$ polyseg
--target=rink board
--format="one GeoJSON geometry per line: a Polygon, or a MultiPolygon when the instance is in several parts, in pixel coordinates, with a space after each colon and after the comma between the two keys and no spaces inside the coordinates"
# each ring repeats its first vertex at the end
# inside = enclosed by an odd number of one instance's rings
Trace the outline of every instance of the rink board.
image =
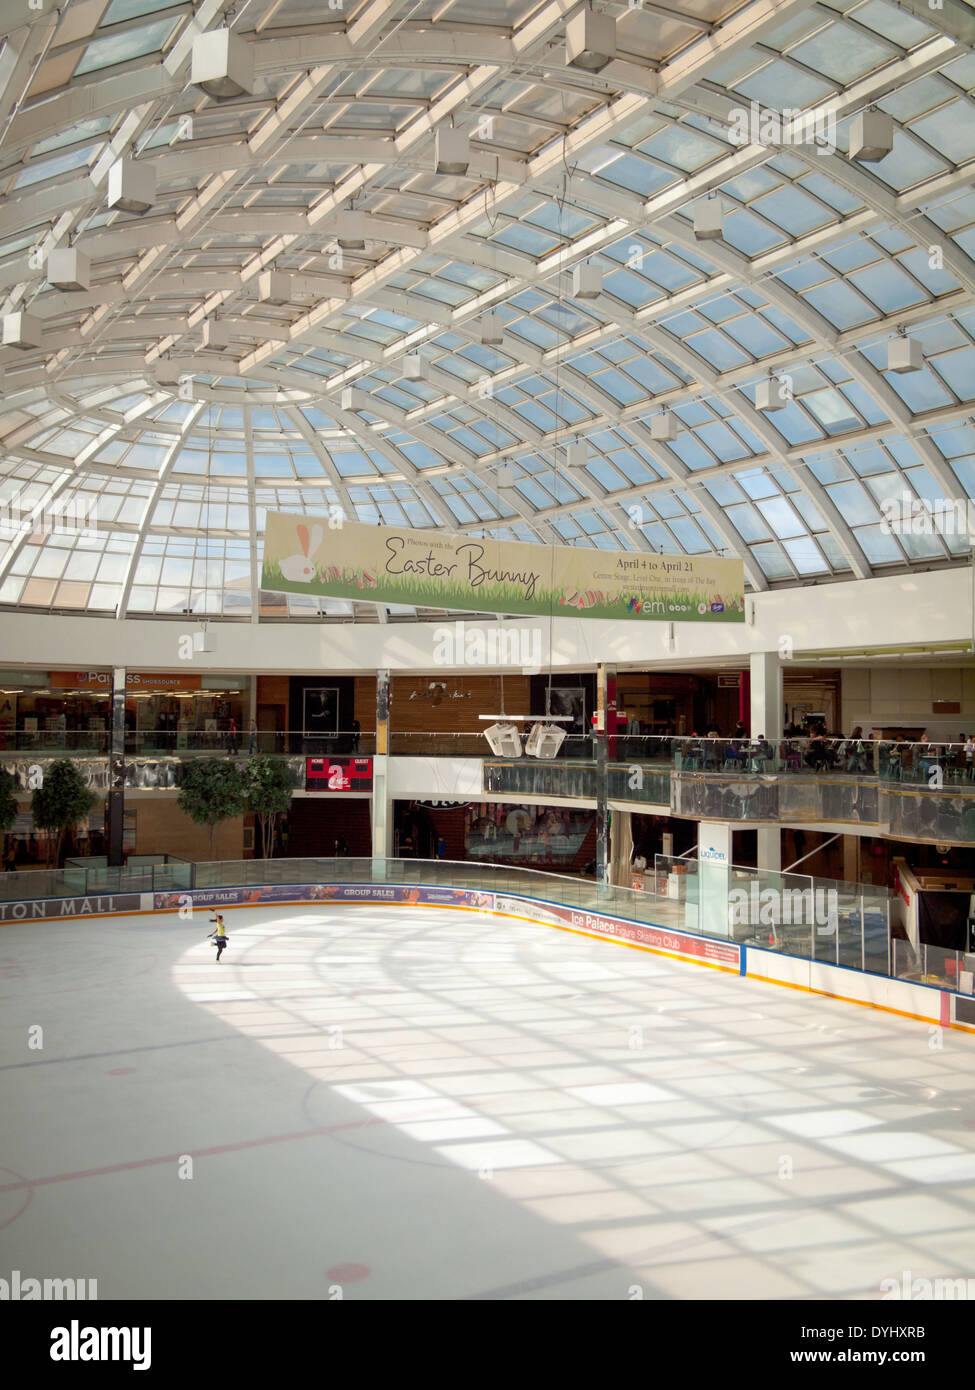
{"type": "Polygon", "coordinates": [[[436,906],[508,916],[594,937],[760,981],[878,1009],[935,1025],[975,1032],[975,1026],[956,1020],[956,1004],[969,998],[929,985],[894,979],[723,940],[673,931],[667,928],[522,895],[446,887],[377,882],[369,884],[285,884],[198,889],[158,893],[92,895],[87,898],[58,898],[0,903],[0,926],[5,922],[74,920],[93,916],[287,904],[332,903],[404,906],[436,906]]]}

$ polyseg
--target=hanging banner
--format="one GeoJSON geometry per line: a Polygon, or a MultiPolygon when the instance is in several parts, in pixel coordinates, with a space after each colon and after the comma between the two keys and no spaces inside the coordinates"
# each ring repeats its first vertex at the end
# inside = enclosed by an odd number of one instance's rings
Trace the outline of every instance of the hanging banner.
{"type": "Polygon", "coordinates": [[[266,590],[425,607],[543,617],[552,614],[594,618],[702,622],[744,622],[744,576],[742,560],[543,546],[399,528],[346,523],[335,529],[313,517],[267,512],[261,587],[266,590]]]}

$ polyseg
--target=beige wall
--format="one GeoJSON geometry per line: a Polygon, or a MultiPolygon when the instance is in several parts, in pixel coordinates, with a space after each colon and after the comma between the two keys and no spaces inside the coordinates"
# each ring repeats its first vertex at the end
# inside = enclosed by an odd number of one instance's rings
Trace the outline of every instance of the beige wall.
{"type": "MultiPolygon", "coordinates": [[[[126,798],[126,809],[136,811],[136,854],[167,853],[195,861],[205,861],[210,858],[208,829],[195,823],[178,808],[175,797],[155,792],[143,799],[137,799],[130,794],[126,798]]],[[[243,858],[243,817],[238,817],[220,823],[215,829],[213,839],[213,859],[239,860],[243,858]]]]}
{"type": "Polygon", "coordinates": [[[975,727],[975,661],[964,665],[935,664],[928,668],[902,665],[896,659],[876,665],[864,664],[863,668],[845,666],[842,672],[842,732],[848,735],[855,725],[861,725],[866,733],[870,728],[903,724],[926,727],[933,739],[956,739],[960,731],[969,732],[975,727]],[[934,701],[958,701],[961,713],[943,714],[933,712],[934,701]]]}

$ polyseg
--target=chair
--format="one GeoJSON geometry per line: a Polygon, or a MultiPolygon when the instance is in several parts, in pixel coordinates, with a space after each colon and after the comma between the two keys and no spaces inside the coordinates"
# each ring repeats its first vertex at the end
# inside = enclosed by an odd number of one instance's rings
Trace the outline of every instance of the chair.
{"type": "Polygon", "coordinates": [[[744,750],[740,748],[736,741],[732,740],[729,744],[724,765],[724,770],[730,770],[743,769],[747,764],[747,754],[744,750]]]}
{"type": "Polygon", "coordinates": [[[690,770],[701,770],[703,759],[703,751],[700,745],[694,744],[686,749],[683,760],[684,767],[690,770]]]}

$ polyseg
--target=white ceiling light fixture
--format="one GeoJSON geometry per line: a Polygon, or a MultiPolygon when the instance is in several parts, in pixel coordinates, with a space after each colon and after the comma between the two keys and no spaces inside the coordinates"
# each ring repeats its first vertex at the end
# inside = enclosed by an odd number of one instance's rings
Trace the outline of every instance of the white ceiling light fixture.
{"type": "Polygon", "coordinates": [[[791,399],[791,395],[786,384],[780,378],[773,376],[757,384],[755,402],[755,408],[767,414],[776,412],[785,408],[791,399]]]}
{"type": "Polygon", "coordinates": [[[875,109],[870,109],[856,116],[850,126],[849,158],[868,163],[877,163],[887,157],[893,149],[894,135],[894,125],[892,117],[885,112],[875,109]]]}
{"type": "Polygon", "coordinates": [[[497,488],[510,488],[514,486],[516,480],[514,468],[510,465],[505,464],[497,467],[494,473],[494,483],[497,488]]]}
{"type": "Polygon", "coordinates": [[[200,652],[214,652],[216,648],[215,636],[209,630],[207,618],[201,618],[201,629],[193,635],[193,642],[194,650],[200,652]]]}
{"type": "Polygon", "coordinates": [[[525,754],[541,759],[555,759],[566,736],[566,731],[554,725],[543,722],[539,722],[534,724],[528,735],[525,745],[525,754]]]}
{"type": "Polygon", "coordinates": [[[589,460],[589,449],[587,440],[575,440],[566,446],[566,466],[571,469],[581,468],[586,466],[589,460]]]}
{"type": "Polygon", "coordinates": [[[612,15],[605,13],[596,13],[589,7],[577,14],[566,26],[566,64],[597,73],[617,56],[616,23],[612,15]]]}
{"type": "Polygon", "coordinates": [[[700,199],[694,204],[693,227],[695,237],[699,240],[714,240],[723,238],[724,228],[724,208],[720,196],[713,196],[700,199]]]}
{"type": "Polygon", "coordinates": [[[294,294],[294,280],[292,276],[279,272],[270,270],[261,273],[258,278],[258,288],[257,292],[259,302],[275,305],[286,305],[293,302],[294,294]]]}
{"type": "Polygon", "coordinates": [[[37,349],[43,345],[44,329],[40,320],[22,311],[3,315],[2,324],[2,346],[25,350],[37,349]]]}
{"type": "Polygon", "coordinates": [[[204,349],[223,351],[229,346],[230,338],[230,329],[228,324],[214,319],[207,319],[203,321],[202,334],[202,345],[204,349]]]}
{"type": "Polygon", "coordinates": [[[904,329],[900,327],[898,336],[887,343],[887,370],[905,374],[920,371],[924,368],[925,362],[921,344],[918,340],[907,337],[904,329]]]}
{"type": "Polygon", "coordinates": [[[423,377],[423,366],[422,359],[419,353],[414,353],[405,355],[403,362],[403,375],[406,380],[416,382],[421,381],[423,377]]]}
{"type": "Polygon", "coordinates": [[[493,753],[499,756],[517,758],[522,756],[522,746],[520,733],[516,724],[506,721],[500,722],[491,725],[484,730],[484,735],[493,753]]]}
{"type": "Polygon", "coordinates": [[[350,386],[342,389],[340,400],[341,408],[345,411],[350,411],[354,410],[356,405],[355,398],[355,389],[350,386]]]}
{"type": "Polygon", "coordinates": [[[574,267],[572,275],[572,297],[581,300],[594,300],[602,293],[603,279],[603,273],[599,266],[592,262],[583,262],[574,267]]]}
{"type": "Polygon", "coordinates": [[[341,250],[360,251],[365,249],[366,241],[366,219],[364,214],[350,209],[337,213],[335,220],[335,232],[337,244],[341,250]]]}
{"type": "Polygon", "coordinates": [[[127,156],[118,160],[110,167],[108,177],[107,204],[110,210],[142,215],[150,210],[156,199],[156,177],[154,169],[146,162],[137,162],[127,156]]]}
{"type": "Polygon", "coordinates": [[[75,248],[57,248],[50,252],[47,259],[46,272],[47,281],[53,288],[67,292],[81,292],[89,290],[91,274],[89,258],[75,248]]]}
{"type": "Polygon", "coordinates": [[[468,171],[470,160],[470,141],[465,131],[452,126],[439,126],[435,132],[436,170],[437,174],[460,176],[465,175],[468,171]]]}
{"type": "Polygon", "coordinates": [[[247,42],[228,28],[220,28],[200,34],[193,40],[190,81],[216,100],[226,100],[248,93],[253,93],[255,88],[253,50],[247,42]]]}
{"type": "Polygon", "coordinates": [[[481,343],[485,345],[502,345],[504,336],[504,320],[498,312],[491,312],[482,316],[480,323],[480,335],[481,343]]]}
{"type": "Polygon", "coordinates": [[[660,442],[671,442],[676,439],[678,431],[677,421],[671,412],[664,410],[652,418],[650,424],[651,439],[660,442]]]}

